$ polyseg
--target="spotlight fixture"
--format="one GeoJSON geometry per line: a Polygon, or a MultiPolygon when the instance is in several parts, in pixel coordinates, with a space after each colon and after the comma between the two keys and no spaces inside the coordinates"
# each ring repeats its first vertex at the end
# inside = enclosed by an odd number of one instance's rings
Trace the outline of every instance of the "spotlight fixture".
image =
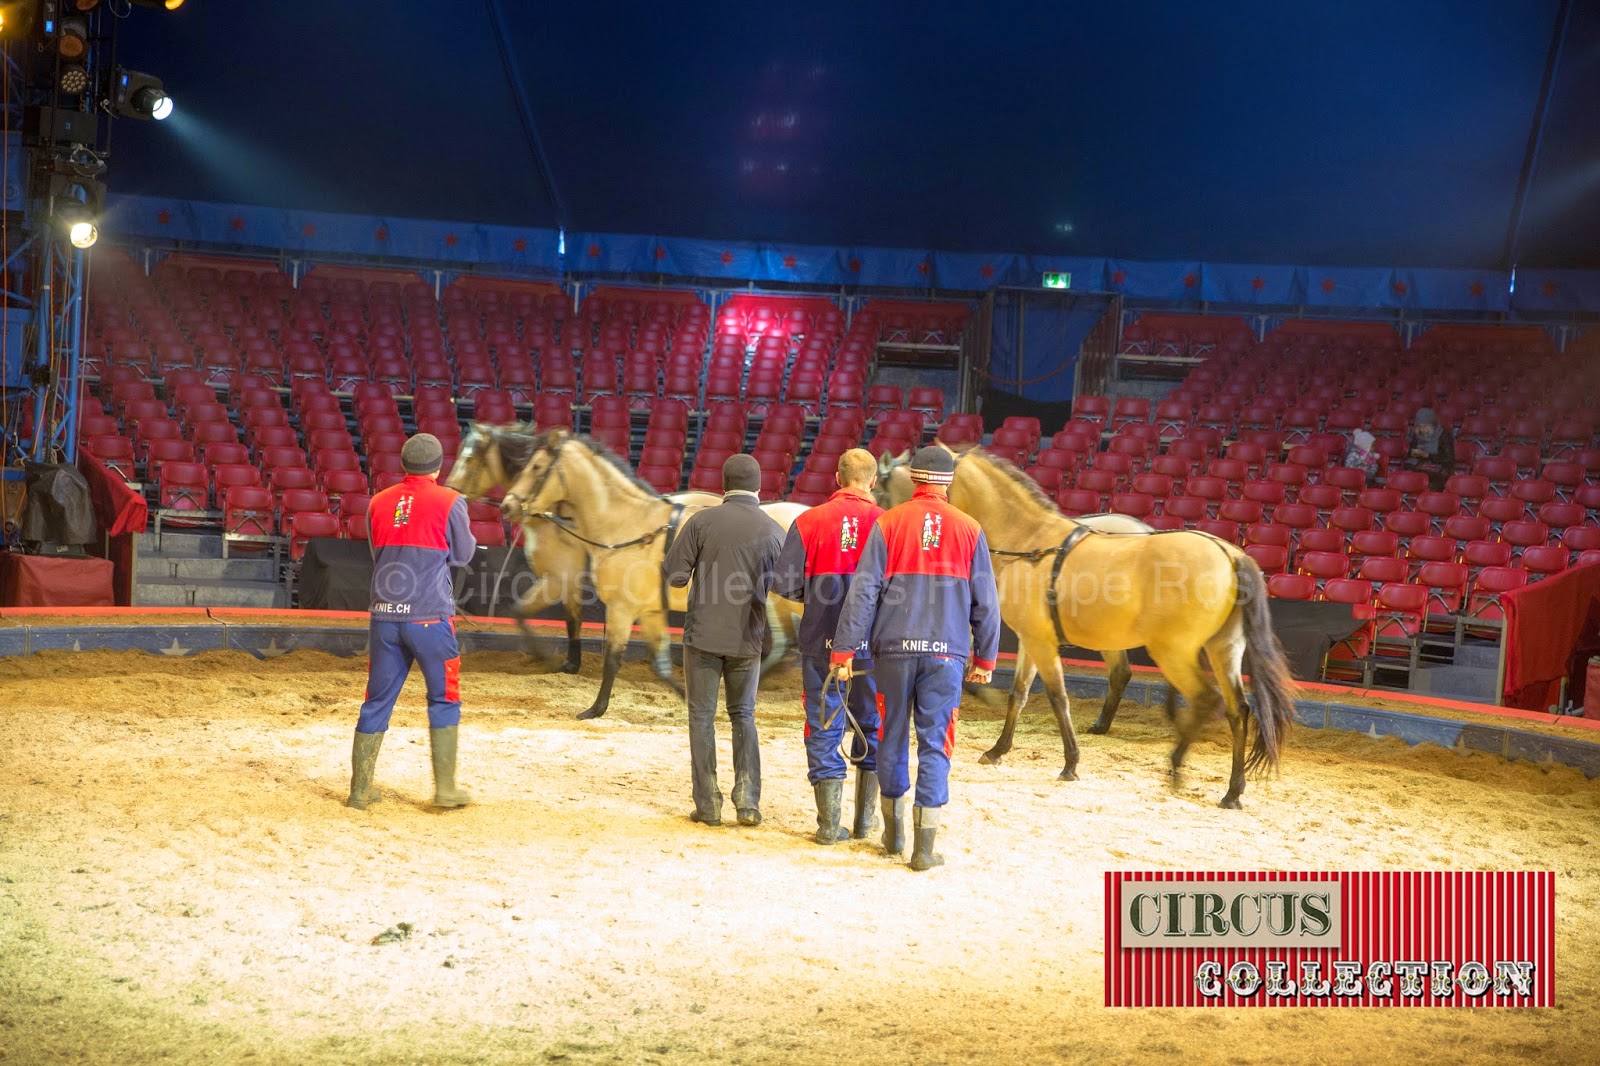
{"type": "Polygon", "coordinates": [[[115,78],[115,108],[118,113],[131,118],[164,120],[171,115],[174,103],[165,92],[161,79],[135,71],[119,70],[115,78]]]}
{"type": "Polygon", "coordinates": [[[83,66],[77,65],[70,65],[62,68],[58,81],[58,89],[63,93],[70,95],[79,95],[88,87],[89,81],[87,72],[83,66]]]}
{"type": "Polygon", "coordinates": [[[87,51],[87,41],[88,33],[86,23],[81,19],[66,19],[61,22],[57,36],[57,50],[64,59],[73,60],[81,59],[87,51]]]}
{"type": "Polygon", "coordinates": [[[163,8],[169,11],[175,10],[182,6],[184,0],[129,0],[133,5],[151,8],[163,8]]]}
{"type": "Polygon", "coordinates": [[[73,0],[73,5],[75,9],[81,12],[87,12],[91,11],[99,5],[100,0],[73,0]]]}
{"type": "Polygon", "coordinates": [[[66,201],[56,212],[57,219],[66,230],[69,242],[76,248],[85,249],[92,247],[98,239],[98,228],[90,209],[83,203],[76,201],[66,201]]]}

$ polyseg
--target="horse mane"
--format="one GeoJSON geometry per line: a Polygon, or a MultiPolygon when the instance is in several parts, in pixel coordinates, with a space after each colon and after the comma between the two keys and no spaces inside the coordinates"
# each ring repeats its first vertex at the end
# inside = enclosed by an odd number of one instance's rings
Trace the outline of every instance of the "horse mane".
{"type": "Polygon", "coordinates": [[[492,437],[500,449],[505,461],[516,470],[520,470],[526,466],[543,442],[543,435],[536,433],[532,423],[517,423],[510,425],[489,427],[492,437]]]}
{"type": "Polygon", "coordinates": [[[607,462],[631,484],[652,499],[666,500],[655,488],[638,477],[625,460],[615,454],[602,442],[586,435],[564,434],[564,442],[574,442],[582,445],[589,449],[593,454],[607,462]]]}
{"type": "Polygon", "coordinates": [[[974,446],[958,453],[963,459],[972,455],[981,455],[993,467],[1027,495],[1033,502],[1045,510],[1054,513],[1059,513],[1056,503],[1049,498],[1035,480],[1006,458],[993,454],[982,448],[974,446]]]}

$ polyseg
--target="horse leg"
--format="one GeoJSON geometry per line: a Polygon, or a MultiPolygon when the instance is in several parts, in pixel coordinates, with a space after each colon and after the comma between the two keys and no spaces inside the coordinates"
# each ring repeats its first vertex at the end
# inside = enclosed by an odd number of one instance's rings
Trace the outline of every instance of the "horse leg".
{"type": "Polygon", "coordinates": [[[1019,643],[1012,687],[1008,704],[1006,720],[1001,733],[993,747],[980,756],[980,763],[988,765],[999,765],[1004,756],[1012,749],[1015,727],[1021,711],[1026,703],[1037,669],[1032,660],[1026,653],[1025,646],[1019,643]]]}
{"type": "Polygon", "coordinates": [[[680,697],[685,696],[685,689],[673,676],[669,642],[667,638],[665,613],[657,611],[647,613],[640,618],[642,637],[647,646],[655,649],[652,655],[651,666],[653,675],[680,697]]]}
{"type": "Polygon", "coordinates": [[[1100,735],[1107,734],[1131,677],[1131,671],[1126,651],[1107,651],[1102,653],[1108,668],[1108,691],[1100,713],[1096,720],[1089,728],[1090,733],[1100,735]]]}
{"type": "Polygon", "coordinates": [[[567,651],[566,657],[560,668],[562,673],[575,674],[580,672],[582,657],[582,647],[581,638],[583,605],[581,596],[569,593],[565,603],[566,611],[567,651]]]}
{"type": "MultiPolygon", "coordinates": [[[[532,615],[549,607],[556,601],[547,579],[539,579],[517,602],[511,612],[519,631],[525,654],[552,672],[560,667],[559,661],[541,651],[533,629],[526,620],[532,615]]],[[[569,619],[569,637],[571,631],[569,619]]]]}
{"type": "Polygon", "coordinates": [[[1213,707],[1216,696],[1199,664],[1197,651],[1193,649],[1173,650],[1150,648],[1149,651],[1172,687],[1182,694],[1186,703],[1173,720],[1179,737],[1170,758],[1171,785],[1175,790],[1181,783],[1181,768],[1188,749],[1199,731],[1200,725],[1213,707]]]}
{"type": "Polygon", "coordinates": [[[613,688],[635,619],[631,617],[619,617],[623,612],[615,608],[608,608],[605,635],[606,646],[604,656],[601,686],[592,705],[576,716],[581,720],[598,718],[606,713],[613,688]]]}
{"type": "MultiPolygon", "coordinates": [[[[1076,769],[1079,759],[1079,750],[1070,711],[1070,702],[1059,657],[1052,657],[1039,668],[1045,684],[1046,692],[1056,717],[1062,740],[1064,752],[1064,768],[1058,776],[1062,781],[1074,781],[1078,779],[1076,769]]],[[[1115,652],[1119,656],[1126,671],[1126,656],[1115,652]]]]}
{"type": "Polygon", "coordinates": [[[1207,655],[1220,688],[1231,733],[1232,747],[1232,762],[1228,789],[1219,805],[1225,809],[1242,809],[1240,798],[1245,786],[1246,705],[1241,676],[1244,642],[1239,626],[1230,626],[1233,632],[1215,639],[1207,645],[1207,655]]]}

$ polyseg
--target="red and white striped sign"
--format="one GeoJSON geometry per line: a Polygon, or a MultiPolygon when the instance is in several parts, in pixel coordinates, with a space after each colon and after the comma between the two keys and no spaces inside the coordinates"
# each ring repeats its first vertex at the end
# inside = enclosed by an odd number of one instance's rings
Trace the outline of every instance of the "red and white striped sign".
{"type": "Polygon", "coordinates": [[[1555,889],[1553,872],[1180,872],[1114,871],[1105,873],[1106,1006],[1554,1006],[1555,889]]]}

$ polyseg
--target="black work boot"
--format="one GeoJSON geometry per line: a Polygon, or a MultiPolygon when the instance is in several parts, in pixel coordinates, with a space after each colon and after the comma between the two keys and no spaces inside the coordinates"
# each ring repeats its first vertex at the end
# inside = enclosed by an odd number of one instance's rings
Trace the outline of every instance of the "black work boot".
{"type": "Polygon", "coordinates": [[[352,773],[350,794],[346,806],[359,810],[365,810],[370,803],[377,802],[381,797],[379,791],[373,785],[375,766],[385,733],[364,733],[356,731],[354,735],[352,754],[352,773]]]}
{"type": "Polygon", "coordinates": [[[944,864],[944,857],[933,852],[939,819],[940,807],[914,807],[915,842],[913,854],[909,864],[911,869],[918,871],[924,871],[944,864]]]}
{"type": "Polygon", "coordinates": [[[818,844],[830,845],[849,838],[849,831],[840,827],[843,784],[842,779],[825,779],[814,784],[817,809],[817,820],[818,828],[814,838],[818,844]]]}
{"type": "Polygon", "coordinates": [[[882,839],[886,855],[897,856],[904,852],[905,844],[905,816],[907,804],[906,797],[902,796],[894,799],[880,798],[884,824],[882,839]]]}
{"type": "Polygon", "coordinates": [[[444,728],[430,730],[430,744],[435,784],[434,805],[442,807],[460,807],[468,805],[471,801],[468,793],[456,787],[455,778],[458,732],[458,725],[444,728]]]}
{"type": "Polygon", "coordinates": [[[879,793],[879,782],[875,771],[858,769],[856,773],[855,792],[855,809],[853,835],[854,839],[866,839],[874,829],[878,828],[877,804],[879,793]]]}

